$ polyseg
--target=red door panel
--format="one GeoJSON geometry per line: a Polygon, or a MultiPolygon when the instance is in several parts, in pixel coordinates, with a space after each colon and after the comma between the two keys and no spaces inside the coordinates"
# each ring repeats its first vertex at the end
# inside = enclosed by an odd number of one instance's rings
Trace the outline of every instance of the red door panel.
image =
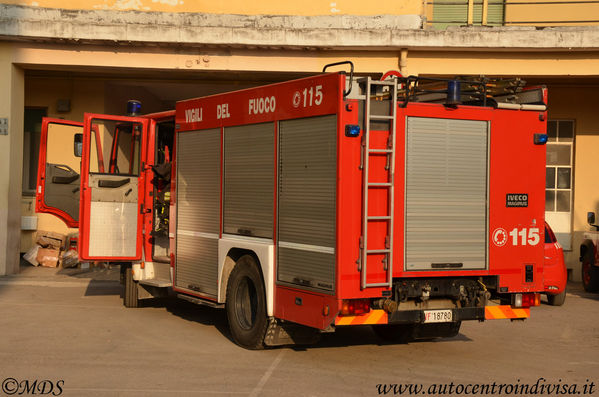
{"type": "Polygon", "coordinates": [[[145,177],[145,168],[146,136],[149,120],[142,118],[93,114],[85,114],[84,121],[83,152],[81,172],[80,243],[79,255],[82,260],[125,261],[141,261],[142,243],[142,224],[145,211],[143,204],[145,177]],[[109,167],[104,167],[103,158],[109,159],[109,167]],[[97,136],[97,140],[92,137],[97,136]]]}
{"type": "Polygon", "coordinates": [[[79,226],[80,172],[80,159],[75,152],[75,147],[81,144],[83,128],[83,123],[65,120],[49,118],[43,118],[40,140],[40,145],[36,194],[36,212],[53,214],[65,222],[68,227],[75,228],[79,226]]]}

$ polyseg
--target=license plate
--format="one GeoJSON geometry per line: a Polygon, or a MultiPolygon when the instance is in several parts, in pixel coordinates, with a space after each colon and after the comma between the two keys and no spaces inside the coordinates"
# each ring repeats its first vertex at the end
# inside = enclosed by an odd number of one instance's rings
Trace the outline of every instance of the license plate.
{"type": "Polygon", "coordinates": [[[424,323],[435,323],[452,322],[452,310],[425,310],[424,313],[424,323]]]}

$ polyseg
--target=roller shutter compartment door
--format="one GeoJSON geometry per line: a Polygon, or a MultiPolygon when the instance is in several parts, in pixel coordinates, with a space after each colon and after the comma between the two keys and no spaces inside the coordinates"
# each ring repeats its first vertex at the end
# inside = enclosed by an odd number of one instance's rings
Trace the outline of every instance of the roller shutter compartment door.
{"type": "Polygon", "coordinates": [[[223,233],[266,238],[273,238],[274,170],[274,123],[263,123],[225,128],[224,135],[224,208],[223,233]]]}
{"type": "Polygon", "coordinates": [[[410,117],[407,123],[405,208],[405,270],[448,270],[485,269],[487,265],[487,229],[488,155],[489,127],[486,121],[442,119],[410,117]]]}
{"type": "Polygon", "coordinates": [[[278,264],[278,281],[313,289],[334,291],[335,266],[336,204],[336,134],[337,124],[335,115],[284,121],[280,122],[279,139],[278,264]]]}
{"type": "Polygon", "coordinates": [[[220,129],[205,130],[179,133],[177,139],[177,230],[175,281],[177,287],[216,296],[217,287],[218,244],[220,230],[220,170],[221,136],[220,129]]]}

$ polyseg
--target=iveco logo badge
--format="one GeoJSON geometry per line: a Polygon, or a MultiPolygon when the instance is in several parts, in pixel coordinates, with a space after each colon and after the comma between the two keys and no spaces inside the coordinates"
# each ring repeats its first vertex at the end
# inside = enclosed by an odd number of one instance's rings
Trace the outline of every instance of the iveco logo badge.
{"type": "Polygon", "coordinates": [[[513,194],[506,194],[506,207],[528,207],[528,194],[520,193],[516,193],[518,194],[511,193],[513,194]]]}

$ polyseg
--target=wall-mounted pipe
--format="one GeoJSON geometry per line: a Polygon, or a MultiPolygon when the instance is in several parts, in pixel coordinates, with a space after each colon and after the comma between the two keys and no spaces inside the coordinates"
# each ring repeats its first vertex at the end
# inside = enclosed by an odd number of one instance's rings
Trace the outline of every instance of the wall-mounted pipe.
{"type": "Polygon", "coordinates": [[[399,65],[399,72],[400,72],[402,76],[408,76],[407,69],[407,68],[408,48],[402,48],[400,52],[399,62],[398,67],[399,65]]]}

